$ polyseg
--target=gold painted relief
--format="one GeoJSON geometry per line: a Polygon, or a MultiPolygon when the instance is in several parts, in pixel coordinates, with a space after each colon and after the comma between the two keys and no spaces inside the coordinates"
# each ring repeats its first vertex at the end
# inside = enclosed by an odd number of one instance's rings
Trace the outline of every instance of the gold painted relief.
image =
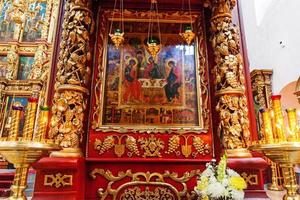
{"type": "Polygon", "coordinates": [[[97,168],[95,168],[90,172],[90,176],[95,180],[99,176],[103,177],[108,181],[107,188],[102,187],[98,189],[98,195],[101,200],[104,200],[108,198],[115,200],[118,199],[142,199],[150,199],[144,195],[148,195],[154,199],[167,199],[175,200],[185,199],[189,200],[195,198],[195,193],[187,191],[187,183],[193,178],[201,174],[200,170],[193,170],[189,172],[185,172],[181,177],[178,173],[166,171],[164,173],[154,172],[132,172],[132,170],[120,171],[115,175],[111,171],[97,168]],[[180,186],[181,189],[177,189],[179,184],[180,186]],[[167,197],[169,198],[162,198],[167,197]]]}
{"type": "Polygon", "coordinates": [[[168,142],[164,142],[161,138],[157,137],[153,134],[146,137],[134,137],[130,135],[124,134],[117,135],[117,134],[106,136],[103,140],[99,139],[95,139],[94,144],[94,150],[98,151],[99,156],[111,151],[108,150],[113,149],[114,154],[118,157],[128,156],[129,157],[134,157],[155,158],[162,157],[162,155],[175,155],[176,157],[183,156],[186,158],[198,158],[199,156],[203,156],[210,155],[212,151],[211,145],[205,142],[200,136],[190,135],[174,135],[169,138],[168,142]]]}

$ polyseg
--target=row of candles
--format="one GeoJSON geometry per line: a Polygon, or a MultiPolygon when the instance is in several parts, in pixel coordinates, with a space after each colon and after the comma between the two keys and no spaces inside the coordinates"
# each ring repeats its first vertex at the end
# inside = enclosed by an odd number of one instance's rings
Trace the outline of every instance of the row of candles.
{"type": "Polygon", "coordinates": [[[40,106],[40,112],[39,110],[38,115],[37,117],[38,99],[33,97],[28,99],[28,104],[26,108],[25,120],[22,134],[22,138],[18,138],[20,128],[21,120],[22,113],[25,111],[25,109],[20,102],[15,102],[12,106],[12,111],[11,109],[12,115],[12,121],[8,136],[8,141],[20,141],[18,140],[27,141],[32,141],[41,142],[45,141],[48,121],[48,117],[49,107],[45,106],[40,106]],[[38,117],[38,119],[35,118],[38,117]]]}
{"type": "Polygon", "coordinates": [[[262,143],[268,144],[284,142],[295,142],[300,140],[300,129],[297,120],[297,114],[296,109],[290,108],[292,109],[286,109],[288,122],[288,127],[286,128],[282,111],[281,104],[281,96],[279,95],[274,95],[270,98],[272,98],[272,105],[273,109],[261,109],[261,110],[263,125],[262,129],[263,135],[262,143]]]}

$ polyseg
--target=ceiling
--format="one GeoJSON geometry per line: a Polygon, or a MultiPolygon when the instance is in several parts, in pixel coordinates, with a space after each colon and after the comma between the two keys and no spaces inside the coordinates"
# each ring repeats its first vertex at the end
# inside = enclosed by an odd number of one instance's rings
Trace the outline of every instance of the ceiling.
{"type": "MultiPolygon", "coordinates": [[[[158,2],[158,6],[159,10],[182,10],[182,4],[184,4],[184,10],[188,10],[188,0],[157,0],[158,2]]],[[[134,9],[132,8],[141,9],[149,9],[151,0],[123,0],[124,2],[124,9],[134,9]]],[[[108,8],[113,8],[115,0],[95,0],[97,3],[103,7],[108,8]]],[[[197,10],[202,7],[202,5],[205,0],[190,0],[191,4],[191,9],[193,10],[197,10]]],[[[117,4],[119,4],[120,0],[117,0],[117,4]]]]}

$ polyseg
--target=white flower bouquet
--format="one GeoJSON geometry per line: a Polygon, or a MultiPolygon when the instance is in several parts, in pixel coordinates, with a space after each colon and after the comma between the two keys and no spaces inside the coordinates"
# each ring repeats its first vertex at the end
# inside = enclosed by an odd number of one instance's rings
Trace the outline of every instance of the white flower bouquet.
{"type": "Polygon", "coordinates": [[[197,182],[197,187],[196,185],[195,190],[200,200],[244,200],[244,189],[246,189],[247,185],[243,178],[239,174],[233,170],[227,168],[227,158],[225,154],[220,161],[219,165],[216,165],[215,162],[208,163],[206,168],[200,176],[197,182]]]}

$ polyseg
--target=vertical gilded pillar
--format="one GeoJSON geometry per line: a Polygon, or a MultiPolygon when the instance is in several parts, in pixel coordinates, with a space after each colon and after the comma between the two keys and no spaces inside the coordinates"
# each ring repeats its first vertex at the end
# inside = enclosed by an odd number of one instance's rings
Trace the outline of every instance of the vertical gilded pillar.
{"type": "Polygon", "coordinates": [[[28,99],[28,104],[26,109],[26,113],[25,122],[23,130],[23,140],[26,141],[28,140],[29,141],[33,139],[34,125],[35,127],[36,114],[38,103],[38,98],[33,98],[33,97],[28,99]]]}
{"type": "Polygon", "coordinates": [[[18,136],[20,124],[21,115],[24,108],[21,104],[20,102],[17,102],[13,104],[12,109],[12,122],[11,127],[9,133],[8,140],[12,141],[16,141],[18,140],[18,136]]]}
{"type": "Polygon", "coordinates": [[[49,137],[53,139],[59,145],[64,148],[61,152],[55,152],[50,155],[53,156],[69,156],[78,157],[82,155],[80,146],[84,132],[83,121],[86,115],[87,98],[90,75],[91,77],[90,68],[91,60],[92,58],[90,50],[90,37],[94,29],[94,25],[92,13],[90,9],[91,5],[91,0],[67,0],[65,6],[65,12],[62,36],[62,41],[60,45],[60,52],[57,67],[57,73],[55,86],[55,93],[53,98],[52,115],[50,126],[49,137]]]}
{"type": "Polygon", "coordinates": [[[224,149],[228,152],[229,156],[232,152],[233,156],[250,156],[245,149],[250,143],[250,137],[248,111],[248,105],[247,98],[245,95],[245,82],[243,60],[240,51],[240,38],[238,29],[232,22],[232,9],[234,8],[236,1],[234,0],[212,0],[212,16],[211,20],[212,40],[212,46],[214,51],[215,65],[213,69],[214,79],[214,83],[217,101],[216,111],[217,111],[219,118],[218,132],[224,149]],[[242,150],[239,152],[243,152],[246,154],[239,154],[237,150],[238,149],[242,150]]]}

